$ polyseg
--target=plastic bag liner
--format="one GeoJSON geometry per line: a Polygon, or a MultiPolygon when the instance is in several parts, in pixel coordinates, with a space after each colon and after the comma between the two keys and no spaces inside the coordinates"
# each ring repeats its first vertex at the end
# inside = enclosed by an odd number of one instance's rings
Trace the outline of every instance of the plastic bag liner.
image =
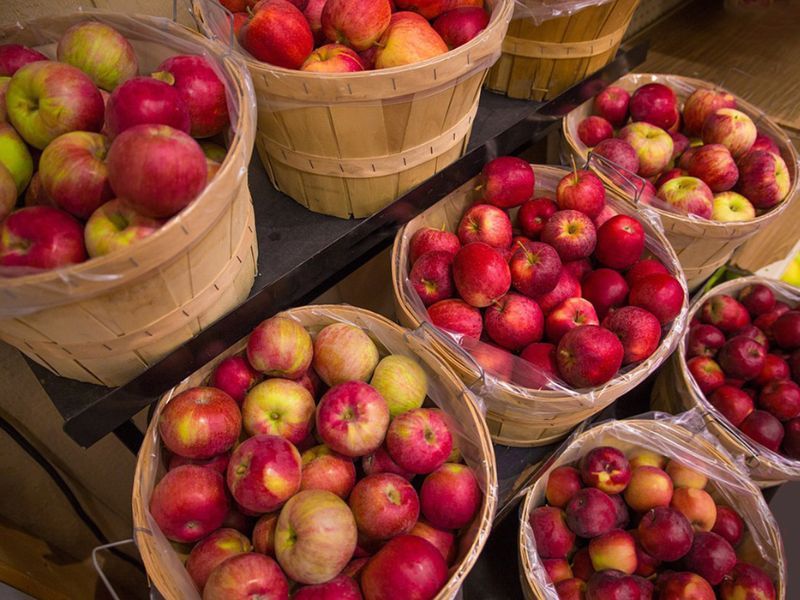
{"type": "Polygon", "coordinates": [[[112,26],[128,39],[136,52],[141,76],[154,71],[163,60],[178,54],[202,55],[225,84],[231,126],[223,135],[229,150],[220,169],[197,199],[165,224],[157,233],[137,242],[128,249],[55,270],[0,268],[0,319],[32,313],[43,309],[86,299],[128,282],[169,261],[196,241],[228,205],[221,200],[230,196],[231,184],[246,177],[255,131],[254,95],[252,82],[242,60],[230,53],[226,47],[210,41],[167,18],[115,13],[91,8],[81,9],[67,15],[40,18],[24,23],[18,23],[0,30],[0,43],[19,43],[33,47],[55,60],[57,42],[68,26],[91,19],[112,26]]]}
{"type": "MultiPolygon", "coordinates": [[[[679,345],[676,358],[679,362],[682,375],[691,397],[699,407],[699,411],[707,418],[712,417],[715,421],[747,453],[740,456],[752,478],[769,480],[782,479],[800,480],[800,460],[796,460],[772,451],[751,439],[728,421],[706,398],[686,366],[686,346],[688,339],[688,328],[685,338],[679,345]]],[[[793,306],[800,305],[800,290],[779,281],[753,276],[733,280],[721,286],[713,288],[700,297],[693,300],[688,317],[690,321],[707,300],[718,295],[727,294],[737,298],[739,292],[748,285],[761,284],[770,288],[777,298],[793,306]]]]}
{"type": "MultiPolygon", "coordinates": [[[[426,405],[440,407],[448,417],[455,445],[459,448],[466,463],[473,469],[484,496],[482,505],[472,524],[463,529],[459,542],[458,559],[449,571],[450,579],[437,598],[453,598],[479,554],[489,534],[497,501],[497,483],[494,453],[477,399],[425,344],[425,340],[380,316],[365,310],[347,306],[319,305],[290,310],[281,314],[300,322],[314,337],[324,326],[334,323],[347,323],[363,329],[377,345],[382,356],[389,354],[402,354],[416,359],[428,376],[429,389],[426,405]]],[[[246,337],[162,397],[152,417],[137,462],[133,494],[134,536],[150,577],[166,599],[197,600],[199,596],[176,551],[157,526],[149,511],[149,502],[155,485],[165,471],[157,425],[160,414],[174,395],[188,388],[204,384],[217,364],[226,357],[242,353],[246,345],[246,337]]]]}
{"type": "Polygon", "coordinates": [[[561,17],[567,17],[588,7],[606,4],[613,0],[515,0],[514,19],[521,19],[526,18],[532,20],[537,25],[545,21],[561,17]]]}
{"type": "MultiPolygon", "coordinates": [[[[231,33],[232,14],[216,0],[193,0],[194,9],[199,19],[200,28],[206,35],[227,45],[233,44],[234,51],[243,56],[255,79],[262,78],[265,85],[258,95],[259,106],[271,111],[286,111],[298,108],[340,106],[344,103],[349,107],[384,105],[407,102],[441,94],[491,67],[501,56],[501,42],[506,32],[512,11],[506,9],[513,0],[486,0],[486,8],[491,14],[491,19],[485,30],[468,43],[439,56],[420,62],[396,67],[347,73],[330,73],[308,72],[278,67],[254,58],[231,33]]],[[[256,81],[256,89],[261,88],[261,81],[256,81]]]]}
{"type": "Polygon", "coordinates": [[[674,417],[661,413],[651,413],[626,420],[602,422],[583,433],[569,439],[553,454],[553,458],[537,474],[537,479],[528,490],[520,515],[520,576],[524,587],[532,588],[535,597],[544,600],[558,600],[558,596],[539,558],[529,519],[534,508],[545,504],[545,488],[550,471],[559,466],[575,464],[590,450],[596,447],[610,445],[627,453],[636,448],[644,448],[680,462],[708,477],[706,489],[717,503],[730,506],[741,515],[746,525],[743,541],[736,549],[738,557],[763,569],[771,576],[778,590],[778,598],[783,598],[786,569],[783,546],[778,526],[760,491],[748,478],[740,466],[705,428],[703,418],[699,411],[690,411],[674,417]]]}
{"type": "MultiPolygon", "coordinates": [[[[490,411],[492,395],[500,391],[529,399],[514,406],[505,404],[502,413],[527,417],[536,416],[544,419],[557,416],[568,410],[599,409],[612,401],[613,389],[640,381],[656,369],[675,349],[684,326],[688,304],[686,299],[680,313],[673,322],[664,326],[661,344],[654,354],[644,361],[623,367],[613,379],[595,388],[575,389],[561,380],[553,380],[525,360],[495,345],[429,325],[427,311],[408,278],[410,264],[394,264],[392,268],[401,274],[402,295],[417,319],[424,324],[424,331],[458,357],[460,362],[475,375],[474,381],[466,383],[474,392],[486,400],[490,411]],[[536,402],[543,393],[574,399],[576,405],[567,409],[562,402],[536,402]]],[[[641,222],[646,232],[646,252],[661,261],[678,280],[686,293],[686,283],[677,257],[663,235],[658,215],[650,209],[638,209],[607,190],[607,204],[617,213],[633,216],[641,222]]],[[[563,168],[533,165],[536,179],[534,197],[546,197],[554,199],[557,184],[569,172],[563,168]]],[[[470,203],[453,198],[446,198],[426,212],[437,210],[447,218],[442,222],[425,222],[430,226],[442,226],[454,232],[461,217],[470,203]]],[[[403,228],[400,245],[408,246],[415,229],[403,228]]],[[[395,252],[392,260],[399,261],[406,259],[402,252],[395,252]]],[[[476,188],[476,179],[465,184],[462,189],[476,188]]],[[[512,223],[516,218],[517,209],[510,209],[512,223]]]]}

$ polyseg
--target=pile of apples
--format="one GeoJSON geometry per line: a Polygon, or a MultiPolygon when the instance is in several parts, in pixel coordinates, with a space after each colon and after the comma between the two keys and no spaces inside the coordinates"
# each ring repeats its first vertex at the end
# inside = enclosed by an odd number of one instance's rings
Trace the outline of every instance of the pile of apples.
{"type": "Polygon", "coordinates": [[[139,76],[139,65],[132,45],[121,33],[109,25],[89,20],[72,25],[57,42],[57,62],[33,49],[17,44],[0,44],[0,267],[51,269],[80,262],[125,248],[157,231],[167,219],[178,213],[197,197],[220,166],[227,150],[212,142],[199,143],[194,139],[218,137],[229,124],[225,86],[203,56],[175,55],[162,62],[151,76],[139,76]]]}
{"type": "Polygon", "coordinates": [[[774,452],[780,452],[791,458],[800,460],[800,350],[800,310],[776,299],[772,289],[762,284],[751,284],[742,289],[737,298],[723,294],[708,299],[700,308],[690,328],[686,343],[687,368],[709,402],[733,425],[754,441],[774,452]]]}
{"type": "Polygon", "coordinates": [[[583,119],[578,126],[578,136],[593,152],[620,167],[645,179],[645,187],[640,198],[644,202],[685,214],[722,222],[751,220],[785,200],[790,188],[790,174],[777,146],[769,136],[759,133],[751,118],[736,108],[736,99],[729,93],[708,89],[696,89],[686,100],[681,111],[678,98],[672,88],[660,83],[650,83],[640,87],[631,94],[617,86],[607,87],[595,98],[594,109],[597,114],[583,119]]]}
{"type": "Polygon", "coordinates": [[[445,53],[470,41],[486,28],[490,17],[481,0],[220,0],[222,5],[233,13],[233,28],[241,45],[256,59],[279,67],[324,73],[353,72],[402,66],[426,60],[445,53]]]}
{"type": "Polygon", "coordinates": [[[430,322],[442,329],[482,342],[472,354],[491,373],[531,388],[541,388],[558,379],[577,389],[601,385],[614,377],[622,366],[644,361],[659,347],[663,329],[680,313],[686,296],[683,288],[658,259],[646,256],[644,228],[636,218],[616,213],[606,202],[606,190],[597,175],[585,170],[570,172],[559,181],[554,198],[534,197],[535,175],[527,161],[513,157],[499,157],[483,167],[480,199],[465,212],[455,233],[429,227],[419,229],[410,240],[410,283],[426,307],[430,322]],[[513,221],[507,209],[519,207],[513,221]]]}
{"type": "Polygon", "coordinates": [[[187,389],[165,405],[157,426],[163,444],[170,454],[168,471],[156,485],[150,501],[151,514],[168,540],[194,545],[185,566],[205,600],[254,597],[286,600],[292,586],[294,600],[337,599],[433,598],[448,580],[448,569],[457,556],[458,530],[469,526],[484,498],[471,468],[462,463],[448,417],[439,409],[424,407],[428,386],[426,371],[412,358],[399,354],[380,357],[378,347],[362,329],[342,322],[325,326],[314,338],[295,320],[276,316],[261,323],[248,338],[246,356],[231,356],[216,366],[208,386],[187,389]]]}
{"type": "Polygon", "coordinates": [[[757,566],[738,560],[735,549],[744,536],[745,522],[733,508],[717,504],[706,488],[708,480],[705,475],[647,449],[637,447],[627,455],[614,446],[601,446],[588,451],[576,466],[560,466],[551,472],[546,484],[547,505],[533,509],[529,520],[539,557],[561,600],[699,600],[776,599],[775,587],[769,576],[757,566]]]}

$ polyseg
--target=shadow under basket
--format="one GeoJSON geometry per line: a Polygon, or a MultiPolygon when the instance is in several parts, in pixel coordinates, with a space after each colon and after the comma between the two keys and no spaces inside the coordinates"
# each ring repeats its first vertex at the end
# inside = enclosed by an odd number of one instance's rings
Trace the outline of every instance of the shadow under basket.
{"type": "MultiPolygon", "coordinates": [[[[466,150],[486,72],[497,58],[513,9],[513,0],[486,0],[492,16],[487,28],[470,42],[443,55],[421,62],[400,67],[352,73],[315,73],[276,67],[252,58],[234,42],[245,59],[253,79],[258,107],[257,151],[275,188],[314,212],[340,217],[365,217],[375,213],[462,156],[466,150]]],[[[216,0],[193,0],[193,6],[204,33],[228,41],[229,18],[216,0]]]]}
{"type": "Polygon", "coordinates": [[[502,56],[489,72],[486,82],[487,89],[513,98],[538,101],[549,100],[608,64],[614,57],[640,0],[617,0],[583,9],[571,15],[550,19],[538,25],[525,13],[524,0],[516,9],[503,44],[502,56]]]}

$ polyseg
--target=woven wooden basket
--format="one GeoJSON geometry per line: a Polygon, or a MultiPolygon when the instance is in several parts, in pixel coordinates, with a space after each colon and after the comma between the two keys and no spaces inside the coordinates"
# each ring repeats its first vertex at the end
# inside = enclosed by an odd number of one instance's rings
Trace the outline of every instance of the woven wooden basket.
{"type": "MultiPolygon", "coordinates": [[[[565,437],[573,427],[598,412],[638,384],[667,358],[680,337],[682,324],[688,305],[685,301],[682,313],[673,323],[658,350],[646,360],[596,390],[584,390],[579,394],[568,395],[565,391],[529,389],[492,378],[489,384],[482,369],[451,337],[431,326],[418,298],[414,297],[407,280],[409,268],[409,242],[414,233],[422,227],[443,227],[455,231],[463,213],[479,196],[476,190],[477,178],[467,183],[407,224],[396,236],[392,252],[392,279],[396,311],[399,322],[413,330],[424,324],[431,340],[431,347],[444,358],[468,386],[477,387],[487,406],[486,420],[494,442],[512,446],[537,446],[546,445],[565,437]]],[[[649,251],[658,256],[680,281],[684,279],[679,264],[664,235],[646,219],[640,219],[648,236],[647,246],[649,251]]],[[[534,165],[537,196],[555,197],[555,188],[567,171],[559,167],[534,165]]],[[[624,200],[609,191],[607,203],[620,213],[634,214],[635,210],[624,200]]]]}
{"type": "Polygon", "coordinates": [[[632,419],[604,423],[588,430],[570,441],[539,474],[526,496],[520,511],[519,557],[521,585],[526,598],[530,600],[557,600],[555,589],[549,581],[530,541],[532,537],[529,520],[532,511],[537,507],[545,504],[545,489],[549,474],[556,467],[576,462],[591,448],[607,445],[612,445],[626,452],[638,446],[648,447],[669,458],[685,462],[709,475],[709,483],[707,489],[714,499],[732,507],[743,516],[747,526],[743,540],[737,548],[738,558],[765,569],[776,584],[777,598],[782,600],[785,596],[786,569],[783,545],[779,529],[761,493],[724,451],[707,438],[679,424],[658,420],[632,419]],[[722,475],[723,479],[712,477],[716,473],[722,475]],[[753,533],[754,529],[758,536],[758,543],[753,533]]]}
{"type": "MultiPolygon", "coordinates": [[[[779,147],[791,177],[791,187],[786,199],[774,208],[750,221],[724,223],[715,221],[698,219],[656,208],[661,217],[667,237],[674,248],[682,264],[690,290],[696,289],[718,268],[727,262],[735,250],[762,228],[778,218],[796,197],[798,189],[798,158],[796,150],[783,130],[755,106],[737,97],[738,108],[753,118],[759,130],[773,138],[779,147]]],[[[706,81],[673,75],[649,74],[628,74],[613,84],[631,91],[646,83],[657,82],[670,86],[676,93],[680,101],[685,100],[695,89],[702,88],[722,89],[706,81]]],[[[563,121],[563,140],[568,152],[583,160],[587,158],[589,150],[580,140],[577,134],[577,128],[580,121],[592,113],[592,100],[589,100],[568,114],[563,121]]],[[[631,198],[630,192],[625,192],[613,183],[606,174],[597,171],[607,184],[627,198],[631,198]]]]}
{"type": "Polygon", "coordinates": [[[62,16],[41,18],[0,31],[0,42],[15,42],[34,46],[53,57],[56,40],[72,24],[89,19],[105,22],[121,31],[135,47],[142,74],[152,71],[163,59],[178,53],[203,54],[214,63],[228,88],[233,124],[227,156],[219,171],[200,196],[156,233],[129,248],[64,269],[20,277],[0,279],[0,339],[10,343],[37,362],[64,377],[110,386],[121,385],[246,299],[255,277],[257,250],[252,203],[247,186],[247,167],[251,157],[255,126],[253,87],[241,60],[224,52],[225,48],[167,19],[89,10],[62,16]]]}
{"type": "MultiPolygon", "coordinates": [[[[402,67],[346,74],[321,74],[278,68],[256,60],[235,45],[243,53],[254,82],[258,107],[258,130],[255,146],[275,187],[312,211],[340,217],[363,217],[373,214],[463,155],[466,149],[486,71],[497,59],[513,8],[513,0],[486,0],[493,13],[487,29],[470,42],[437,58],[402,67]]],[[[227,40],[228,18],[216,0],[192,0],[203,32],[227,40]]]]}
{"type": "MultiPolygon", "coordinates": [[[[383,354],[390,348],[393,353],[403,353],[416,358],[427,372],[435,403],[450,416],[452,423],[456,424],[455,441],[468,465],[473,468],[484,492],[481,508],[472,523],[461,536],[457,559],[451,568],[449,580],[437,596],[436,600],[455,598],[467,575],[477,559],[489,535],[497,504],[497,477],[494,452],[486,425],[476,404],[459,379],[427,345],[425,341],[376,313],[344,305],[318,305],[292,309],[282,314],[299,322],[314,334],[326,325],[336,322],[347,322],[363,328],[376,343],[383,354]]],[[[155,483],[165,472],[157,426],[160,413],[175,394],[188,388],[204,384],[219,361],[244,350],[247,342],[244,338],[162,397],[151,420],[138,457],[133,486],[132,504],[135,541],[143,559],[147,572],[155,587],[166,600],[184,600],[199,599],[179,556],[154,523],[148,509],[150,499],[155,483]]]]}
{"type": "MultiPolygon", "coordinates": [[[[742,457],[752,479],[762,488],[778,485],[788,480],[800,480],[800,460],[793,460],[768,450],[746,436],[730,424],[707,400],[695,385],[686,365],[685,338],[657,378],[652,394],[652,405],[654,409],[675,413],[696,408],[703,414],[709,430],[718,438],[727,451],[736,457],[742,457]]],[[[772,288],[778,298],[795,304],[800,301],[800,291],[782,282],[753,276],[733,280],[715,287],[691,304],[688,319],[692,318],[708,298],[722,294],[737,296],[740,290],[753,283],[761,283],[772,288]]]]}
{"type": "Polygon", "coordinates": [[[503,54],[487,75],[486,86],[490,91],[502,93],[513,98],[540,101],[549,100],[606,65],[613,59],[640,0],[613,0],[600,5],[591,6],[571,15],[550,19],[538,25],[526,14],[525,1],[519,4],[502,45],[503,54]]]}

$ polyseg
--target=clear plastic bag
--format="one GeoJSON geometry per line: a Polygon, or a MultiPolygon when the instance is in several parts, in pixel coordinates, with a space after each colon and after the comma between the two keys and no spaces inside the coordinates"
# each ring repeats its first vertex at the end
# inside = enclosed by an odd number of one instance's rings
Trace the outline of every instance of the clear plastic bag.
{"type": "MultiPolygon", "coordinates": [[[[365,310],[347,306],[319,305],[290,310],[280,315],[297,320],[314,335],[325,326],[334,323],[347,323],[363,329],[375,342],[383,356],[387,354],[401,354],[415,358],[428,375],[428,403],[442,409],[449,418],[449,424],[454,434],[454,445],[460,449],[464,462],[473,469],[484,496],[481,510],[472,523],[463,530],[459,543],[457,560],[450,570],[450,579],[436,599],[454,598],[464,579],[477,558],[489,534],[497,502],[497,480],[494,453],[479,407],[479,402],[426,346],[424,340],[380,316],[365,310]]],[[[162,397],[152,417],[138,458],[133,493],[134,537],[155,585],[167,600],[199,600],[199,596],[172,544],[164,536],[150,514],[149,503],[153,488],[165,471],[157,425],[160,414],[173,396],[188,388],[204,384],[220,361],[243,351],[246,345],[245,337],[162,397]]]]}
{"type": "Polygon", "coordinates": [[[515,0],[515,5],[514,18],[528,18],[538,25],[548,20],[561,17],[567,17],[588,7],[601,5],[609,3],[612,0],[515,0]]]}
{"type": "Polygon", "coordinates": [[[535,597],[545,600],[558,600],[554,585],[550,582],[537,551],[529,520],[532,509],[545,504],[545,488],[549,474],[555,467],[577,463],[584,454],[594,447],[609,445],[626,452],[638,447],[654,451],[670,459],[674,459],[707,476],[709,480],[706,489],[717,502],[731,507],[741,515],[746,525],[745,537],[736,550],[738,557],[763,569],[771,576],[779,592],[778,598],[783,599],[786,576],[786,562],[779,528],[761,493],[745,474],[740,463],[733,459],[712,435],[706,430],[702,414],[698,411],[690,411],[675,417],[661,413],[651,413],[626,420],[603,422],[568,440],[553,454],[553,459],[540,470],[535,481],[528,491],[520,515],[520,566],[522,583],[534,591],[535,597]]]}

